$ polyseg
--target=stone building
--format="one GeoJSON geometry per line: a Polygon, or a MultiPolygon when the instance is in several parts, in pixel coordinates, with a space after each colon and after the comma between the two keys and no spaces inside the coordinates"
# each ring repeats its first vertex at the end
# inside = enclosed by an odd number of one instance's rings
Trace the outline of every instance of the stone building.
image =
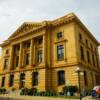
{"type": "Polygon", "coordinates": [[[84,25],[75,14],[71,13],[55,20],[51,21],[46,21],[34,23],[35,22],[26,22],[21,25],[9,38],[0,45],[2,48],[2,56],[1,63],[2,61],[1,67],[2,69],[0,73],[0,87],[4,87],[8,90],[12,89],[13,88],[20,89],[24,87],[31,88],[33,87],[38,89],[38,91],[44,91],[49,89],[60,92],[65,85],[72,85],[77,86],[78,84],[78,76],[76,72],[75,72],[77,68],[81,68],[79,69],[82,70],[84,74],[80,75],[81,79],[81,87],[86,90],[92,89],[91,88],[95,85],[100,85],[100,65],[99,60],[98,47],[100,44],[91,33],[84,25]]]}

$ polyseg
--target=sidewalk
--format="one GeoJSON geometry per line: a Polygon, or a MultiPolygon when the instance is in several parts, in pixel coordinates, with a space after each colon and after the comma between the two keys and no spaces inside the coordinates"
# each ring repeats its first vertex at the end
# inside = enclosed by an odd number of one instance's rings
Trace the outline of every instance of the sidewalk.
{"type": "MultiPolygon", "coordinates": [[[[14,95],[0,95],[0,98],[4,98],[4,99],[5,100],[56,100],[54,99],[61,100],[80,100],[78,99],[70,99],[66,98],[54,97],[48,97],[34,96],[28,96],[14,95]]],[[[81,100],[100,100],[100,98],[98,99],[93,99],[90,97],[86,97],[81,100]]],[[[3,99],[1,99],[0,100],[3,100],[3,99]]]]}

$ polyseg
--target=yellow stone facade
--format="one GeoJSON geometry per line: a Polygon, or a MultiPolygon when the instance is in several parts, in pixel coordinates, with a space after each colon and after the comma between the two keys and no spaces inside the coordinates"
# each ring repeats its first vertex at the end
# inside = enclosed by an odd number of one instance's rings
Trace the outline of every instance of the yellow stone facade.
{"type": "Polygon", "coordinates": [[[78,86],[78,76],[75,72],[78,66],[81,70],[86,72],[86,76],[82,75],[81,78],[81,87],[86,90],[88,90],[92,88],[92,87],[96,85],[100,85],[100,67],[98,49],[99,43],[82,23],[76,15],[72,13],[70,13],[70,14],[52,21],[45,21],[38,23],[30,22],[26,22],[19,27],[8,39],[1,44],[2,50],[1,69],[2,69],[0,73],[0,87],[4,87],[8,90],[12,89],[13,88],[19,89],[20,87],[20,81],[19,83],[20,78],[20,74],[23,73],[25,74],[24,85],[24,87],[28,87],[29,88],[33,87],[38,89],[38,91],[44,91],[50,89],[54,91],[58,91],[58,92],[62,91],[62,87],[63,87],[69,84],[70,85],[78,86]],[[65,80],[64,84],[60,85],[58,85],[58,79],[57,72],[63,70],[65,73],[65,80]],[[63,58],[62,60],[58,60],[57,55],[57,46],[62,44],[64,48],[63,55],[64,53],[63,58]],[[32,86],[32,73],[34,72],[38,72],[38,84],[34,86],[32,86]],[[10,75],[14,75],[14,82],[13,86],[9,86],[9,77],[10,75]],[[38,49],[42,50],[42,58],[40,56],[41,63],[38,63],[37,58],[38,60],[38,49]],[[60,39],[57,38],[57,33],[58,33],[61,32],[62,34],[62,38],[60,39]],[[84,51],[84,56],[80,52],[80,47],[83,47],[84,51]],[[1,85],[2,83],[2,77],[5,77],[5,81],[3,86],[1,85]],[[28,61],[25,60],[26,54],[28,58],[29,56],[29,61],[27,60],[28,61]],[[89,60],[87,57],[87,52],[89,52],[89,60]],[[4,70],[4,64],[7,63],[6,67],[4,70]],[[81,56],[85,57],[82,61],[81,56]],[[85,83],[85,79],[86,81],[88,83],[85,83]],[[6,63],[5,59],[7,59],[6,63]],[[94,58],[94,62],[93,64],[93,60],[94,58]],[[24,63],[28,63],[28,65],[26,64],[24,63]],[[40,40],[40,45],[39,43],[40,40]]]}

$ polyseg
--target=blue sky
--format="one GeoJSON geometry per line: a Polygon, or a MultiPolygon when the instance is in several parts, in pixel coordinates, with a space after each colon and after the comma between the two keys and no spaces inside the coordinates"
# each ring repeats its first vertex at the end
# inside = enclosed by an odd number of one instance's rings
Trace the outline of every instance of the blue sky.
{"type": "Polygon", "coordinates": [[[67,14],[71,12],[73,12],[77,15],[90,31],[91,31],[98,41],[100,41],[100,0],[0,0],[0,43],[9,37],[24,21],[34,21],[51,20],[60,17],[67,14]]]}

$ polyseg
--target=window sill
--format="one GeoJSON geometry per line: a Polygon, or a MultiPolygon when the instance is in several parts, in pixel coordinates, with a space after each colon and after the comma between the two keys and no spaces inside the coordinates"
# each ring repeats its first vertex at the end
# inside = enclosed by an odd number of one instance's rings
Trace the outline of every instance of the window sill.
{"type": "Polygon", "coordinates": [[[64,39],[61,39],[54,42],[56,44],[60,42],[66,42],[68,40],[64,39]]]}
{"type": "Polygon", "coordinates": [[[58,84],[58,86],[62,86],[66,84],[64,83],[62,84],[58,84]]]}
{"type": "Polygon", "coordinates": [[[62,58],[64,59],[57,59],[56,62],[65,61],[68,59],[64,58],[66,59],[62,58]]]}

